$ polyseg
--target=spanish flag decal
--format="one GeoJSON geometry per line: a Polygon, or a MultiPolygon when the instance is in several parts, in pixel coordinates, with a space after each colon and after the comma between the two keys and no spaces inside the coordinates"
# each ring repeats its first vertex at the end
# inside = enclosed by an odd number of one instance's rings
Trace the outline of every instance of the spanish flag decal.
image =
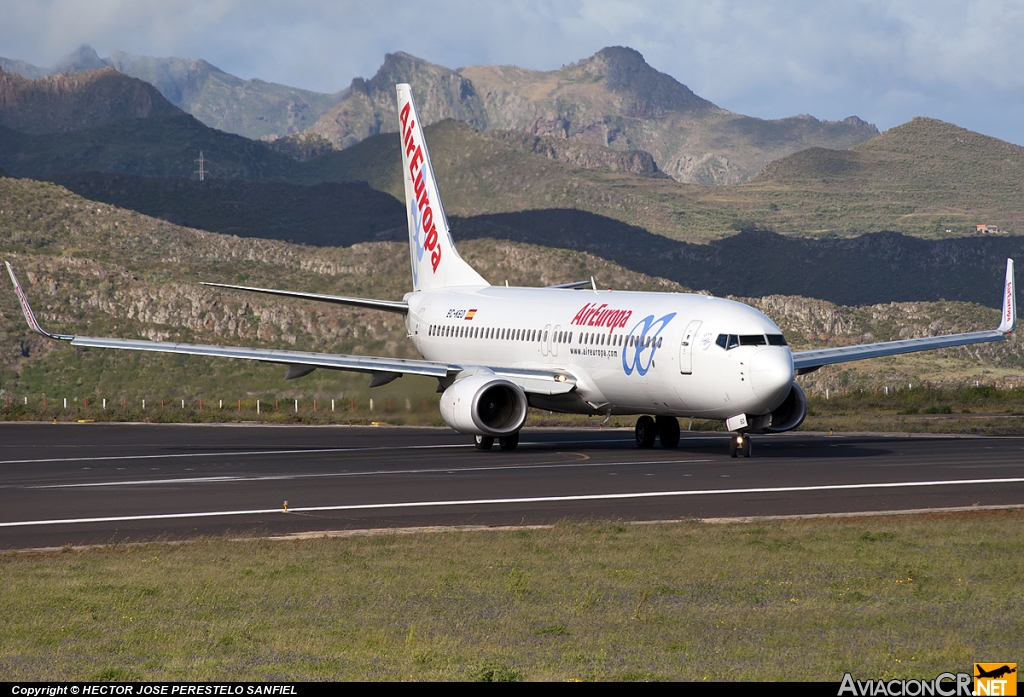
{"type": "Polygon", "coordinates": [[[470,309],[466,314],[464,319],[467,320],[471,320],[474,318],[475,314],[478,311],[475,309],[470,309]]]}

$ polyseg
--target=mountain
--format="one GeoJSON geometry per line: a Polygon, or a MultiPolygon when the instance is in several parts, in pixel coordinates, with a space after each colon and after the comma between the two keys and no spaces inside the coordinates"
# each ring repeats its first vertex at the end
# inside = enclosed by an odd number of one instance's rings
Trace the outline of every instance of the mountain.
{"type": "Polygon", "coordinates": [[[0,70],[10,73],[16,73],[28,79],[32,80],[52,74],[51,70],[30,64],[22,60],[11,59],[0,57],[0,70]]]}
{"type": "Polygon", "coordinates": [[[386,55],[383,65],[371,79],[356,78],[346,90],[332,95],[235,77],[200,59],[146,57],[118,51],[103,59],[89,46],[82,46],[47,70],[9,59],[0,59],[0,66],[30,78],[58,72],[74,73],[110,67],[153,84],[167,100],[213,128],[254,138],[289,137],[276,148],[281,152],[303,159],[323,153],[327,143],[340,150],[375,134],[398,132],[394,84],[408,81],[413,87],[421,114],[428,124],[454,118],[478,130],[493,129],[578,141],[625,152],[648,152],[659,170],[682,182],[725,184],[749,180],[768,162],[808,147],[846,148],[874,137],[878,129],[852,116],[840,122],[820,121],[808,115],[776,120],[757,119],[729,112],[700,97],[677,80],[650,67],[635,49],[608,47],[589,58],[554,71],[531,71],[512,66],[475,66],[452,70],[401,52],[386,55]]]}
{"type": "Polygon", "coordinates": [[[777,120],[763,120],[731,113],[694,94],[688,87],[649,66],[638,51],[622,47],[609,47],[589,58],[551,72],[532,71],[512,66],[471,66],[454,71],[402,53],[389,54],[372,80],[357,79],[333,107],[308,131],[330,140],[337,148],[345,148],[373,134],[398,131],[393,84],[404,81],[412,84],[419,112],[427,124],[451,118],[481,129],[512,130],[586,142],[618,150],[641,150],[650,153],[660,169],[679,181],[712,184],[736,183],[752,178],[767,162],[808,147],[845,148],[877,136],[877,128],[853,116],[839,122],[820,121],[808,115],[777,120]]]}
{"type": "Polygon", "coordinates": [[[213,128],[255,139],[296,133],[311,127],[340,97],[257,80],[245,80],[229,74],[201,59],[158,58],[115,51],[107,58],[102,58],[89,46],[83,45],[50,68],[42,68],[19,61],[0,57],[0,69],[34,79],[59,73],[78,73],[110,67],[155,86],[168,101],[213,128]]]}
{"type": "MultiPolygon", "coordinates": [[[[648,151],[611,148],[582,139],[532,135],[516,130],[478,130],[450,118],[427,128],[434,165],[449,214],[463,217],[553,209],[578,209],[680,241],[705,243],[746,230],[772,230],[790,236],[858,235],[867,232],[892,231],[932,239],[972,235],[976,224],[986,223],[1011,232],[1024,230],[1024,148],[931,119],[918,118],[848,150],[809,148],[772,163],[749,183],[715,186],[685,184],[663,177],[657,161],[648,151]]],[[[53,76],[33,82],[4,72],[0,108],[0,166],[13,175],[45,178],[92,171],[192,179],[202,150],[211,178],[287,182],[295,184],[362,181],[402,201],[399,140],[395,134],[375,134],[345,149],[316,155],[318,136],[310,135],[310,157],[303,162],[278,151],[281,142],[266,144],[213,129],[174,108],[150,86],[109,69],[53,76]],[[89,128],[63,130],[82,123],[89,128]]],[[[651,106],[650,110],[667,109],[672,101],[651,106]]],[[[426,92],[443,103],[445,94],[426,92]]]]}
{"type": "Polygon", "coordinates": [[[477,130],[483,130],[489,125],[484,107],[471,82],[452,70],[423,60],[402,52],[386,55],[383,65],[370,81],[357,77],[343,93],[339,102],[322,116],[307,132],[327,139],[338,149],[343,149],[379,133],[398,133],[399,127],[395,91],[395,84],[406,82],[412,86],[419,112],[427,125],[446,119],[453,119],[467,124],[477,130]]]}
{"type": "Polygon", "coordinates": [[[255,79],[245,80],[229,74],[201,59],[155,58],[114,51],[105,62],[122,73],[144,80],[156,86],[167,99],[210,127],[256,139],[271,136],[289,135],[308,129],[329,109],[337,103],[339,95],[324,94],[255,79]]]}
{"type": "Polygon", "coordinates": [[[17,74],[0,71],[0,126],[31,134],[49,134],[94,128],[129,119],[142,119],[183,114],[168,102],[148,83],[123,76],[113,69],[108,67],[100,70],[73,74],[62,73],[33,80],[29,80],[17,74]]]}

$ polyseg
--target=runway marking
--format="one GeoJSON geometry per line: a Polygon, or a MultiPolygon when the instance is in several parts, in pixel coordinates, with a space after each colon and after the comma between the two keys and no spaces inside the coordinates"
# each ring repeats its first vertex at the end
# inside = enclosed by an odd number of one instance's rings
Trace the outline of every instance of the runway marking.
{"type": "Polygon", "coordinates": [[[740,489],[724,489],[577,495],[434,501],[404,502],[301,507],[289,508],[287,513],[282,508],[118,516],[7,522],[0,523],[0,528],[70,524],[181,519],[213,517],[321,512],[485,505],[566,502],[658,498],[708,495],[856,490],[986,484],[1024,483],[1024,478],[998,478],[992,479],[928,481],[922,482],[902,482],[784,487],[763,487],[740,489]]]}
{"type": "MultiPolygon", "coordinates": [[[[6,460],[0,461],[0,465],[63,462],[81,462],[135,460],[210,457],[225,457],[297,454],[311,454],[359,452],[389,450],[454,449],[467,449],[475,447],[473,443],[455,444],[421,445],[413,446],[386,446],[289,450],[257,451],[244,451],[142,455],[108,456],[6,460]]],[[[632,442],[635,439],[610,439],[591,441],[550,441],[520,442],[520,446],[594,444],[632,442]]]]}
{"type": "MultiPolygon", "coordinates": [[[[102,482],[27,486],[18,488],[37,490],[105,487],[116,486],[133,486],[204,483],[273,481],[318,478],[360,477],[417,474],[453,473],[589,467],[600,467],[646,465],[697,464],[711,462],[711,459],[643,461],[595,462],[586,456],[582,456],[586,462],[566,463],[539,463],[516,465],[502,465],[467,467],[454,467],[401,470],[382,470],[366,472],[345,472],[310,474],[250,476],[227,475],[221,476],[102,482]]],[[[577,453],[566,453],[573,455],[581,455],[577,453]]]]}

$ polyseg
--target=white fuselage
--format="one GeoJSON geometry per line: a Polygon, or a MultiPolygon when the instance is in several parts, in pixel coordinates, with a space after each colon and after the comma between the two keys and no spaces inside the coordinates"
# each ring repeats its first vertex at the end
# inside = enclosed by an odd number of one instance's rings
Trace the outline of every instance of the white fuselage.
{"type": "Polygon", "coordinates": [[[722,419],[741,414],[767,414],[783,402],[793,382],[793,357],[776,324],[754,308],[729,300],[693,294],[658,293],[485,286],[448,288],[408,294],[407,333],[426,360],[565,372],[575,378],[577,388],[572,394],[549,397],[530,396],[530,404],[540,408],[581,413],[656,414],[722,419]]]}

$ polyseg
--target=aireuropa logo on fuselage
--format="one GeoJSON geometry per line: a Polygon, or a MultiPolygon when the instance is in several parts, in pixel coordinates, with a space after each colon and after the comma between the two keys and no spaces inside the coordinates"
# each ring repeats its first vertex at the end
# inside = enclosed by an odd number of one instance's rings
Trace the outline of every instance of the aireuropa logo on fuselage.
{"type": "Polygon", "coordinates": [[[441,258],[441,248],[434,220],[434,215],[427,193],[426,180],[423,166],[425,162],[422,146],[415,142],[414,134],[415,128],[415,120],[409,118],[412,104],[407,102],[402,109],[400,115],[405,152],[409,162],[409,174],[413,184],[414,200],[410,202],[410,213],[414,222],[413,238],[417,262],[420,262],[427,251],[431,253],[431,271],[436,274],[441,258]]]}
{"type": "Polygon", "coordinates": [[[656,351],[660,347],[659,336],[671,320],[677,315],[674,311],[656,320],[653,314],[646,317],[637,322],[629,332],[622,353],[622,365],[626,375],[631,375],[634,371],[641,376],[645,376],[652,366],[656,351]]]}

